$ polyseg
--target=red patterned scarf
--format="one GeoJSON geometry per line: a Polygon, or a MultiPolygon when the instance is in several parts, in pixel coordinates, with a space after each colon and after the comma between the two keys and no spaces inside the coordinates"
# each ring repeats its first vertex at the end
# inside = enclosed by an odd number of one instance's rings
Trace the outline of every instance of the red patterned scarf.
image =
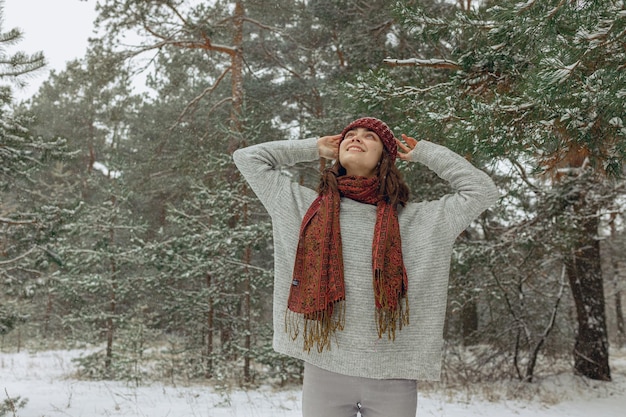
{"type": "Polygon", "coordinates": [[[408,324],[407,276],[402,257],[400,231],[396,209],[378,196],[379,183],[377,177],[371,178],[343,176],[338,178],[339,193],[329,193],[318,197],[309,208],[302,221],[286,318],[286,329],[294,339],[298,337],[300,319],[304,319],[304,349],[309,351],[315,343],[320,353],[325,347],[330,348],[330,336],[338,329],[343,331],[345,315],[345,291],[341,237],[339,220],[341,195],[362,203],[377,205],[377,215],[372,245],[373,281],[376,314],[379,337],[386,332],[390,339],[395,339],[396,328],[401,329],[403,324],[408,324]]]}

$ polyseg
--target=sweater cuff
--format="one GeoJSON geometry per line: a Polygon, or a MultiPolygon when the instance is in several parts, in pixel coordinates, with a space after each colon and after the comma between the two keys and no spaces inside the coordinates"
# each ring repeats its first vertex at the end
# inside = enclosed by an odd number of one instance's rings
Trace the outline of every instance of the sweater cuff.
{"type": "Polygon", "coordinates": [[[417,144],[411,155],[411,162],[418,162],[427,166],[434,159],[438,149],[436,149],[440,146],[426,140],[420,140],[417,144]]]}

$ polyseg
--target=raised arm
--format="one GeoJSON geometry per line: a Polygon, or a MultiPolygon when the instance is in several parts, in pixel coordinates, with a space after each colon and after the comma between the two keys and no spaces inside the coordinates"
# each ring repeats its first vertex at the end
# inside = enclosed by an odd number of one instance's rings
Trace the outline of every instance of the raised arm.
{"type": "Polygon", "coordinates": [[[276,213],[276,209],[281,203],[281,197],[285,197],[288,192],[298,185],[292,182],[290,176],[284,173],[281,168],[295,165],[300,162],[314,161],[320,157],[317,138],[299,140],[284,140],[267,142],[236,150],[233,155],[233,159],[237,167],[268,212],[272,216],[276,213]]]}
{"type": "Polygon", "coordinates": [[[422,163],[451,185],[454,192],[443,197],[435,203],[443,205],[442,206],[452,233],[458,235],[475,219],[485,210],[495,203],[498,198],[498,190],[489,176],[484,172],[473,166],[469,161],[443,146],[424,140],[417,141],[402,134],[404,141],[408,146],[398,140],[398,145],[400,149],[399,156],[403,160],[422,163]]]}

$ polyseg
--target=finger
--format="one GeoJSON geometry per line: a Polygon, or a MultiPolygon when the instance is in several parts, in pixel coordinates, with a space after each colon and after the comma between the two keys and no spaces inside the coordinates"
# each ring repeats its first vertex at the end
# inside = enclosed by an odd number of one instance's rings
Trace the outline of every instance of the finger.
{"type": "Polygon", "coordinates": [[[411,150],[410,148],[401,141],[399,139],[395,138],[397,145],[405,152],[410,152],[411,150]]]}
{"type": "Polygon", "coordinates": [[[402,134],[402,136],[405,142],[412,148],[414,148],[416,145],[418,141],[415,139],[404,134],[402,134]]]}
{"type": "Polygon", "coordinates": [[[342,135],[340,134],[336,135],[333,135],[329,137],[330,141],[336,144],[340,142],[342,137],[342,135]]]}

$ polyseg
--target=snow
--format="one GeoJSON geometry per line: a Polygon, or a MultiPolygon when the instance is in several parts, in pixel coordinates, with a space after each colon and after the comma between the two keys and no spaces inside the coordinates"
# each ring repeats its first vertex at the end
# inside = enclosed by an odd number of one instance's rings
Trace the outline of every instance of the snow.
{"type": "MultiPolygon", "coordinates": [[[[119,381],[87,381],[75,379],[73,359],[85,352],[78,350],[59,350],[38,352],[3,353],[0,357],[0,376],[1,402],[9,396],[27,398],[28,402],[25,407],[9,413],[7,417],[197,417],[244,417],[301,417],[301,394],[298,387],[279,390],[266,386],[249,390],[232,389],[221,390],[202,384],[183,386],[165,383],[152,383],[137,387],[119,381]]],[[[612,352],[613,382],[598,382],[567,375],[546,376],[539,382],[524,386],[502,383],[489,386],[474,386],[455,391],[429,388],[420,393],[417,416],[462,417],[582,417],[595,416],[604,417],[623,416],[626,409],[626,350],[612,352]],[[511,395],[502,395],[506,385],[518,387],[517,399],[510,400],[511,395]]]]}
{"type": "Polygon", "coordinates": [[[96,161],[96,162],[93,163],[93,168],[99,171],[104,175],[110,178],[111,178],[115,179],[120,177],[122,172],[114,170],[110,170],[107,166],[102,163],[96,161]]]}

